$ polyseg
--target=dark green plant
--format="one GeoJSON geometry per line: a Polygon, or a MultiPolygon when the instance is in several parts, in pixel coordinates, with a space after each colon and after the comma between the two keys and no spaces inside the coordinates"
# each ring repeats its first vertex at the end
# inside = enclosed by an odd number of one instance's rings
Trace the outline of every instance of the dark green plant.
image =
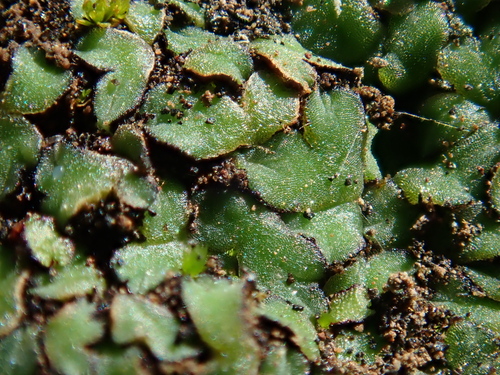
{"type": "Polygon", "coordinates": [[[51,1],[34,10],[22,1],[1,7],[0,51],[5,61],[0,76],[0,368],[3,374],[337,374],[492,374],[500,370],[500,279],[498,273],[500,250],[500,129],[500,2],[493,0],[406,0],[202,1],[172,0],[167,2],[74,0],[63,3],[62,14],[51,1]],[[44,34],[48,22],[62,26],[44,34]],[[32,31],[22,34],[19,25],[32,31]]]}

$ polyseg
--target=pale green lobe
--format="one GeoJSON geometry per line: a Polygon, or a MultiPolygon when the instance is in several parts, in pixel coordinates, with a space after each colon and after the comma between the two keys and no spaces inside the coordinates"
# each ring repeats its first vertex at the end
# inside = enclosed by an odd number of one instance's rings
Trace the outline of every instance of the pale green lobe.
{"type": "Polygon", "coordinates": [[[12,192],[19,183],[20,174],[22,169],[26,167],[33,167],[38,161],[38,157],[41,146],[42,138],[36,127],[31,124],[22,117],[12,116],[0,116],[0,198],[4,198],[8,194],[12,192]]]}
{"type": "Polygon", "coordinates": [[[69,86],[72,77],[70,72],[61,68],[57,67],[45,59],[43,51],[21,45],[14,55],[12,63],[12,72],[1,95],[0,107],[6,111],[11,113],[30,114],[42,112],[51,107],[66,90],[69,86]]]}
{"type": "Polygon", "coordinates": [[[158,285],[169,275],[179,274],[182,267],[184,254],[191,249],[185,243],[177,241],[173,241],[160,244],[130,244],[114,253],[111,264],[119,279],[127,283],[129,289],[135,293],[144,294],[158,285]]]}
{"type": "Polygon", "coordinates": [[[180,324],[176,317],[171,313],[167,307],[158,305],[142,298],[129,295],[118,295],[113,300],[111,307],[111,332],[113,340],[120,345],[124,345],[132,343],[141,343],[147,346],[158,359],[169,361],[175,361],[197,354],[194,350],[185,345],[177,344],[176,341],[179,331],[180,324]]]}
{"type": "Polygon", "coordinates": [[[132,32],[137,34],[151,46],[157,35],[160,33],[165,21],[165,13],[164,9],[157,9],[148,3],[141,1],[132,1],[125,19],[125,22],[132,32]]]}
{"type": "Polygon", "coordinates": [[[394,180],[403,190],[410,203],[415,204],[421,199],[425,201],[440,205],[451,204],[463,204],[475,200],[480,200],[483,189],[484,179],[484,171],[489,170],[498,159],[498,152],[500,148],[498,141],[500,134],[499,128],[495,124],[487,123],[478,127],[466,137],[461,138],[442,158],[442,160],[432,165],[421,168],[408,168],[401,171],[395,176],[394,180]]]}
{"type": "Polygon", "coordinates": [[[318,346],[315,341],[317,337],[317,333],[313,324],[308,318],[304,312],[293,310],[292,306],[282,299],[274,298],[268,298],[263,304],[260,309],[265,317],[291,330],[293,334],[291,339],[301,350],[304,355],[312,362],[316,362],[319,358],[319,354],[318,346]]]}
{"type": "Polygon", "coordinates": [[[205,15],[204,9],[200,7],[198,3],[190,1],[178,0],[169,0],[167,4],[172,5],[180,9],[192,24],[198,28],[205,29],[205,15]]]}
{"type": "Polygon", "coordinates": [[[241,105],[226,96],[214,97],[207,103],[206,95],[214,95],[207,91],[194,94],[184,94],[179,91],[169,94],[164,85],[159,85],[149,92],[145,103],[141,111],[155,116],[147,122],[146,128],[153,137],[178,148],[182,151],[198,159],[212,158],[232,151],[241,146],[267,141],[276,132],[284,127],[292,124],[298,119],[299,103],[299,98],[296,93],[288,89],[279,81],[267,74],[258,72],[253,74],[246,83],[241,101],[241,105]]]}
{"type": "Polygon", "coordinates": [[[389,41],[387,45],[387,54],[383,57],[386,61],[386,66],[379,69],[378,74],[381,82],[389,91],[397,93],[408,92],[412,89],[423,84],[430,78],[430,74],[435,65],[440,50],[447,37],[448,24],[442,10],[437,3],[426,2],[419,5],[411,12],[392,21],[389,41]]]}
{"type": "Polygon", "coordinates": [[[352,288],[336,294],[331,297],[330,307],[328,312],[322,314],[318,320],[318,324],[323,328],[327,328],[332,324],[347,322],[360,322],[373,313],[373,311],[369,308],[371,304],[370,300],[368,297],[366,288],[359,285],[354,285],[352,288]]]}
{"type": "Polygon", "coordinates": [[[129,289],[135,293],[144,294],[158,285],[169,275],[178,274],[182,270],[185,254],[191,251],[189,246],[182,240],[186,237],[186,232],[189,215],[187,207],[187,193],[180,184],[170,181],[161,180],[161,188],[155,200],[146,213],[140,231],[144,238],[144,242],[128,244],[114,253],[111,264],[119,279],[127,283],[129,289]]]}
{"type": "Polygon", "coordinates": [[[133,174],[134,166],[128,161],[114,156],[102,155],[92,151],[79,149],[64,143],[58,143],[43,157],[38,167],[35,178],[38,189],[46,195],[42,203],[42,211],[55,217],[59,226],[64,226],[70,218],[82,208],[107,197],[110,192],[115,191],[120,199],[123,194],[123,201],[137,208],[144,209],[153,202],[156,190],[148,180],[141,180],[133,174]]]}
{"type": "Polygon", "coordinates": [[[55,265],[67,265],[71,260],[75,251],[74,246],[70,239],[63,237],[56,231],[53,218],[41,216],[37,214],[33,214],[24,224],[24,237],[28,246],[31,250],[33,255],[37,261],[45,267],[49,267],[55,265]]]}
{"type": "Polygon", "coordinates": [[[235,102],[227,96],[213,99],[211,104],[207,106],[202,97],[203,93],[195,95],[182,94],[178,92],[171,94],[167,93],[165,86],[160,85],[148,93],[148,97],[143,108],[143,112],[155,114],[154,118],[147,123],[147,129],[152,136],[162,142],[168,143],[189,155],[197,159],[213,158],[232,151],[241,145],[249,143],[251,132],[247,123],[247,116],[243,109],[235,102]],[[183,116],[177,118],[178,111],[183,112],[183,116]],[[190,103],[190,108],[185,108],[185,102],[190,103]],[[164,113],[166,108],[169,113],[164,113]]]}
{"type": "Polygon", "coordinates": [[[359,285],[377,291],[380,295],[390,276],[400,272],[407,272],[411,270],[414,264],[414,260],[408,254],[398,251],[384,251],[367,259],[365,258],[358,259],[355,263],[345,268],[344,272],[333,275],[327,282],[323,288],[326,294],[334,294],[342,292],[351,288],[355,285],[359,285]]]}
{"type": "Polygon", "coordinates": [[[493,332],[482,327],[463,321],[455,324],[446,331],[445,342],[448,346],[445,355],[450,366],[455,369],[460,369],[461,373],[465,375],[487,375],[495,372],[500,366],[500,362],[498,356],[498,345],[496,341],[498,337],[498,332],[493,332]]]}
{"type": "Polygon", "coordinates": [[[420,131],[423,133],[421,145],[423,156],[432,155],[450,146],[476,129],[478,125],[490,122],[489,116],[484,107],[479,106],[468,100],[460,94],[442,93],[433,96],[427,99],[423,104],[419,113],[425,118],[420,125],[420,131]]]}
{"type": "Polygon", "coordinates": [[[306,94],[311,93],[316,85],[317,74],[313,66],[318,66],[343,72],[351,72],[349,69],[341,65],[330,60],[313,55],[310,51],[301,46],[294,36],[289,34],[279,36],[271,36],[267,39],[257,39],[251,43],[251,49],[254,54],[264,59],[273,69],[278,71],[284,81],[296,87],[301,93],[306,94]]]}
{"type": "Polygon", "coordinates": [[[382,345],[387,343],[383,341],[378,332],[367,331],[366,325],[363,332],[359,332],[352,329],[342,329],[340,333],[335,336],[335,347],[341,349],[338,354],[336,353],[337,358],[343,361],[354,361],[363,364],[373,364],[381,357],[377,356],[380,354],[382,345]]]}
{"type": "Polygon", "coordinates": [[[167,38],[167,48],[176,54],[184,53],[200,48],[208,43],[212,43],[220,37],[214,34],[196,27],[187,27],[175,32],[169,29],[165,30],[165,34],[167,38]]]}
{"type": "Polygon", "coordinates": [[[498,158],[498,152],[500,148],[498,141],[500,134],[498,127],[493,123],[482,124],[467,136],[457,141],[453,147],[449,148],[448,153],[444,155],[441,160],[432,165],[421,168],[408,168],[400,171],[393,179],[403,190],[410,203],[415,204],[421,199],[425,201],[440,205],[451,204],[462,204],[467,203],[475,199],[479,200],[484,188],[484,171],[490,169],[498,158]]]}
{"type": "Polygon", "coordinates": [[[135,107],[140,103],[151,71],[154,65],[154,54],[151,47],[140,37],[130,32],[109,28],[104,30],[100,29],[95,29],[85,36],[78,44],[76,54],[89,64],[100,70],[107,72],[98,82],[94,102],[94,109],[99,128],[108,131],[110,130],[110,124],[135,107]]]}
{"type": "Polygon", "coordinates": [[[461,281],[454,277],[446,285],[442,284],[436,286],[436,293],[432,299],[432,303],[449,311],[467,321],[479,326],[492,330],[496,332],[500,332],[500,302],[484,297],[479,297],[472,295],[467,286],[461,281]]]}
{"type": "Polygon", "coordinates": [[[39,327],[33,324],[16,330],[10,335],[0,339],[0,367],[2,370],[2,374],[8,375],[34,374],[36,369],[38,356],[40,352],[37,342],[39,331],[39,327]]]}
{"type": "Polygon", "coordinates": [[[430,168],[410,168],[400,171],[393,179],[404,192],[406,197],[411,204],[416,204],[420,201],[440,205],[456,205],[468,203],[474,199],[468,191],[468,187],[463,185],[456,179],[449,176],[450,172],[441,167],[434,167],[430,168]]]}
{"type": "Polygon", "coordinates": [[[304,128],[304,134],[294,131],[290,133],[279,133],[261,147],[250,149],[239,154],[237,160],[238,167],[246,171],[250,188],[258,193],[268,204],[279,209],[291,211],[324,210],[357,199],[361,194],[363,187],[363,158],[362,153],[363,141],[364,117],[359,97],[347,91],[336,90],[329,93],[321,94],[315,92],[310,96],[306,106],[306,116],[307,124],[304,128]]]}
{"type": "Polygon", "coordinates": [[[302,44],[313,52],[344,64],[362,64],[377,47],[382,35],[382,24],[377,18],[373,10],[366,0],[345,0],[341,1],[329,0],[325,1],[317,0],[307,0],[302,2],[300,7],[294,11],[292,25],[302,44]]]}
{"type": "Polygon", "coordinates": [[[228,191],[217,192],[212,189],[196,197],[196,201],[200,206],[200,214],[197,221],[199,233],[195,236],[200,242],[206,244],[211,252],[217,253],[234,252],[239,262],[239,267],[255,272],[259,281],[276,285],[277,289],[284,287],[289,273],[298,281],[310,282],[319,280],[324,275],[324,263],[318,248],[309,241],[293,232],[284,223],[277,214],[262,206],[253,199],[237,194],[232,194],[228,191]]]}
{"type": "Polygon", "coordinates": [[[111,138],[111,146],[113,151],[119,156],[125,157],[143,170],[148,170],[151,166],[151,162],[144,134],[138,126],[129,124],[125,124],[118,127],[118,128],[111,138]]]}
{"type": "Polygon", "coordinates": [[[378,130],[375,126],[368,122],[366,127],[367,135],[364,140],[363,149],[364,175],[364,181],[382,180],[382,175],[379,165],[372,151],[372,146],[374,138],[377,134],[378,130]]]}
{"type": "Polygon", "coordinates": [[[183,237],[189,217],[187,192],[182,185],[173,181],[160,180],[161,188],[154,202],[150,208],[151,212],[145,215],[141,232],[146,239],[146,243],[153,244],[165,243],[183,237]]]}
{"type": "Polygon", "coordinates": [[[158,191],[158,187],[154,178],[146,176],[146,177],[133,173],[125,173],[119,181],[115,189],[117,196],[120,198],[121,202],[135,208],[146,209],[151,206],[155,199],[158,191]]]}
{"type": "Polygon", "coordinates": [[[344,261],[350,256],[355,255],[365,244],[363,236],[363,218],[360,207],[357,203],[349,202],[324,211],[313,212],[313,217],[308,218],[303,213],[290,214],[284,218],[289,227],[297,233],[306,237],[313,238],[328,262],[339,261],[344,261]]]}
{"type": "Polygon", "coordinates": [[[96,374],[117,375],[150,375],[145,368],[141,366],[143,360],[144,354],[137,346],[131,346],[125,349],[119,348],[120,349],[113,348],[98,356],[96,360],[96,374]]]}
{"type": "Polygon", "coordinates": [[[43,211],[53,216],[64,225],[81,207],[87,204],[94,203],[107,196],[124,172],[130,166],[124,160],[74,148],[63,143],[60,143],[50,150],[49,154],[45,155],[38,167],[36,178],[38,188],[47,195],[42,204],[43,211]]]}
{"type": "Polygon", "coordinates": [[[266,358],[263,361],[259,370],[259,375],[278,375],[301,374],[307,374],[309,370],[309,364],[305,356],[296,350],[291,348],[285,344],[282,344],[278,346],[273,346],[268,350],[266,358]]]}
{"type": "Polygon", "coordinates": [[[100,339],[104,332],[104,325],[93,316],[96,311],[96,305],[83,299],[66,305],[47,321],[44,332],[44,345],[47,356],[50,363],[58,372],[70,375],[85,374],[91,370],[92,366],[92,354],[86,347],[100,339]]]}
{"type": "Polygon", "coordinates": [[[476,265],[469,267],[464,267],[465,271],[467,275],[475,284],[479,286],[484,293],[490,298],[496,301],[500,301],[500,279],[498,278],[497,269],[495,265],[486,263],[488,264],[476,265]]]}
{"type": "Polygon", "coordinates": [[[15,329],[20,323],[25,314],[25,306],[23,292],[28,281],[28,271],[23,271],[20,275],[17,271],[9,253],[8,249],[2,246],[0,249],[0,336],[6,336],[15,329]]]}
{"type": "Polygon", "coordinates": [[[225,39],[216,39],[216,40],[192,51],[185,60],[184,68],[202,77],[215,78],[222,78],[229,79],[240,85],[249,77],[253,69],[252,61],[249,52],[235,42],[225,39]]]}
{"type": "Polygon", "coordinates": [[[500,256],[500,250],[499,246],[500,240],[500,226],[496,223],[487,223],[481,226],[481,232],[475,236],[468,242],[459,255],[459,259],[464,262],[470,262],[482,260],[490,260],[500,256]]]}
{"type": "Polygon", "coordinates": [[[53,299],[63,301],[71,300],[76,297],[82,297],[93,294],[95,291],[101,296],[106,286],[105,281],[101,273],[93,266],[87,265],[81,261],[77,261],[62,268],[58,268],[57,272],[54,276],[41,278],[37,286],[30,290],[30,294],[46,299],[53,299]]]}
{"type": "Polygon", "coordinates": [[[441,52],[438,63],[438,69],[443,78],[453,84],[456,91],[476,104],[492,108],[494,113],[499,113],[496,109],[500,102],[500,70],[496,61],[491,55],[482,51],[480,42],[474,38],[467,38],[458,46],[451,43],[441,52]]]}
{"type": "Polygon", "coordinates": [[[225,279],[215,280],[208,277],[203,277],[195,280],[185,279],[182,284],[182,298],[187,308],[189,314],[202,340],[213,349],[218,369],[220,374],[256,374],[260,362],[258,346],[252,332],[251,322],[252,310],[251,305],[247,305],[244,295],[245,282],[236,280],[232,281],[225,279]]]}
{"type": "Polygon", "coordinates": [[[263,71],[259,71],[252,74],[245,84],[242,100],[242,107],[248,115],[248,120],[253,135],[252,143],[262,143],[268,140],[273,134],[287,126],[291,125],[299,118],[299,96],[295,91],[288,88],[279,80],[275,77],[263,71]]]}
{"type": "Polygon", "coordinates": [[[491,184],[489,189],[489,193],[492,207],[498,212],[500,212],[500,176],[498,172],[499,168],[500,168],[500,164],[497,163],[494,168],[493,170],[494,174],[492,178],[491,179],[491,184]]]}
{"type": "Polygon", "coordinates": [[[398,246],[401,247],[411,238],[410,228],[421,213],[417,209],[412,209],[410,205],[403,197],[400,190],[392,180],[384,179],[377,184],[367,187],[364,193],[363,199],[369,210],[364,214],[365,230],[365,237],[382,248],[387,249],[398,246]],[[400,215],[401,212],[405,212],[405,215],[400,215]]]}

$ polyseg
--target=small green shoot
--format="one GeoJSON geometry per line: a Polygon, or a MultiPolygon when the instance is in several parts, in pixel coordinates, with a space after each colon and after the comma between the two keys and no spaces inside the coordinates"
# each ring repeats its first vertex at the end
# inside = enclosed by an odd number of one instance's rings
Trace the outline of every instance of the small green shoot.
{"type": "Polygon", "coordinates": [[[83,15],[82,19],[77,19],[76,22],[80,25],[90,27],[96,26],[104,28],[109,27],[115,27],[123,21],[128,12],[130,4],[130,0],[84,0],[82,5],[83,15]]]}
{"type": "Polygon", "coordinates": [[[183,274],[188,275],[193,277],[198,275],[205,270],[207,258],[208,250],[206,246],[199,244],[192,247],[186,252],[185,250],[182,265],[182,270],[183,274]]]}

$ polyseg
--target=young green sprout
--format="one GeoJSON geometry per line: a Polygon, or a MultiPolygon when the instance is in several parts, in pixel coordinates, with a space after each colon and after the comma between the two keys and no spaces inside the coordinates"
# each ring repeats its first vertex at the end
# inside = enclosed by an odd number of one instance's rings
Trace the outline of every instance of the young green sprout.
{"type": "Polygon", "coordinates": [[[82,19],[77,19],[76,22],[81,25],[90,27],[95,26],[104,27],[114,27],[123,21],[128,12],[130,4],[130,0],[83,0],[82,9],[84,14],[82,19]]]}

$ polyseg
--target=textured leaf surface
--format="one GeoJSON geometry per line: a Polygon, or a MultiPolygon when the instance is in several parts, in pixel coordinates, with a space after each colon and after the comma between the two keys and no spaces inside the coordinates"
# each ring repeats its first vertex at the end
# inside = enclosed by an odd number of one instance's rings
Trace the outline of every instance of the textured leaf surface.
{"type": "Polygon", "coordinates": [[[205,15],[204,9],[200,7],[198,3],[186,0],[169,0],[168,4],[176,7],[180,9],[189,20],[193,24],[199,28],[205,28],[205,15]]]}
{"type": "Polygon", "coordinates": [[[70,217],[83,207],[97,202],[107,196],[112,190],[116,189],[118,195],[123,194],[124,201],[138,208],[146,208],[149,202],[153,202],[155,189],[146,181],[138,181],[134,175],[130,176],[134,168],[132,164],[124,159],[75,148],[64,143],[58,143],[44,156],[37,169],[36,182],[39,189],[47,195],[42,204],[42,210],[56,218],[58,225],[64,226],[70,217]],[[131,178],[137,184],[127,185],[128,180],[122,181],[126,178],[131,178]]]}
{"type": "Polygon", "coordinates": [[[226,96],[214,97],[207,102],[207,94],[212,95],[209,91],[196,94],[185,94],[181,92],[167,93],[166,86],[160,85],[150,91],[142,111],[155,116],[147,123],[147,128],[151,134],[160,141],[173,145],[188,154],[198,159],[211,158],[233,151],[239,146],[266,141],[277,131],[297,120],[299,107],[299,97],[274,78],[264,73],[254,73],[246,83],[241,105],[226,96]]]}
{"type": "Polygon", "coordinates": [[[424,117],[436,120],[437,121],[423,121],[420,127],[423,134],[421,145],[424,156],[430,155],[449,147],[454,143],[467,136],[479,125],[490,122],[488,114],[485,109],[464,98],[462,95],[446,93],[432,96],[423,103],[420,113],[424,117]]]}
{"type": "Polygon", "coordinates": [[[479,286],[488,297],[497,301],[500,301],[500,279],[497,272],[497,268],[489,263],[485,265],[476,266],[470,267],[465,267],[465,271],[468,277],[470,277],[475,284],[479,286]]]}
{"type": "Polygon", "coordinates": [[[278,375],[301,374],[307,374],[309,370],[309,364],[306,358],[296,350],[290,348],[286,345],[283,345],[272,347],[269,351],[259,370],[259,375],[278,375]]]}
{"type": "Polygon", "coordinates": [[[218,78],[222,78],[230,79],[238,84],[242,84],[250,75],[253,69],[252,61],[249,52],[236,43],[225,38],[218,38],[214,41],[206,44],[196,49],[189,54],[185,61],[184,68],[202,77],[218,78]]]}
{"type": "Polygon", "coordinates": [[[178,93],[170,94],[166,92],[165,86],[161,85],[149,92],[147,102],[143,108],[143,112],[155,114],[155,118],[147,123],[147,128],[151,135],[161,141],[174,146],[197,159],[212,158],[232,151],[239,146],[250,142],[252,132],[249,128],[244,110],[235,102],[227,96],[220,98],[215,98],[210,105],[206,106],[201,95],[190,95],[178,93]],[[184,104],[188,103],[189,110],[184,104]]]}
{"type": "Polygon", "coordinates": [[[3,375],[16,375],[31,374],[35,373],[37,362],[37,356],[40,350],[39,349],[37,343],[39,328],[32,325],[30,325],[19,329],[10,335],[1,339],[0,340],[0,366],[3,375]]]}
{"type": "Polygon", "coordinates": [[[466,322],[459,322],[446,331],[445,343],[449,346],[446,352],[446,358],[453,369],[460,370],[463,375],[487,375],[494,371],[500,367],[499,352],[499,347],[495,340],[499,337],[490,331],[466,322]]]}
{"type": "Polygon", "coordinates": [[[95,291],[102,295],[106,285],[101,273],[94,267],[85,265],[83,261],[78,261],[63,268],[58,269],[56,274],[49,278],[43,278],[39,284],[29,292],[44,299],[53,299],[65,301],[77,297],[82,297],[91,294],[95,291]]]}
{"type": "Polygon", "coordinates": [[[500,101],[500,71],[497,65],[491,60],[490,56],[481,51],[479,42],[473,38],[468,38],[457,47],[451,42],[442,52],[439,59],[438,69],[443,78],[453,84],[458,93],[480,105],[491,107],[497,106],[500,101]]]}
{"type": "Polygon", "coordinates": [[[381,23],[377,19],[373,10],[366,0],[344,0],[340,2],[333,0],[324,1],[316,0],[301,1],[300,8],[296,9],[293,16],[292,26],[299,36],[299,41],[307,48],[320,55],[345,64],[363,64],[365,60],[375,50],[382,35],[381,23]]]}
{"type": "Polygon", "coordinates": [[[189,251],[189,247],[185,243],[175,241],[159,244],[131,244],[116,252],[112,259],[112,265],[120,280],[126,281],[129,288],[132,292],[143,294],[152,289],[162,282],[169,273],[179,273],[182,267],[182,263],[185,252],[189,251]]]}
{"type": "Polygon", "coordinates": [[[18,275],[7,248],[0,247],[0,336],[7,335],[17,327],[25,313],[25,305],[23,295],[23,291],[28,280],[27,272],[18,275]]]}
{"type": "Polygon", "coordinates": [[[24,237],[35,258],[45,267],[49,267],[56,264],[65,265],[71,261],[75,251],[74,246],[70,239],[64,238],[56,231],[53,218],[49,217],[45,217],[35,214],[26,221],[24,227],[24,237]]]}
{"type": "Polygon", "coordinates": [[[187,27],[175,32],[169,29],[165,31],[168,43],[167,48],[177,54],[185,53],[191,50],[196,50],[194,49],[200,48],[206,44],[214,42],[218,37],[214,34],[196,27],[187,27]]]}
{"type": "Polygon", "coordinates": [[[96,365],[96,374],[117,375],[149,375],[149,372],[145,368],[141,366],[144,355],[137,347],[132,346],[124,350],[107,351],[104,355],[99,355],[96,365]]]}
{"type": "Polygon", "coordinates": [[[261,143],[268,140],[275,132],[293,123],[298,119],[299,113],[299,98],[296,92],[285,87],[282,82],[275,77],[262,71],[251,74],[251,76],[246,83],[244,92],[242,98],[242,105],[249,117],[247,120],[254,135],[251,143],[261,143]]]}
{"type": "Polygon", "coordinates": [[[182,298],[201,338],[215,351],[217,360],[221,369],[219,373],[238,374],[256,374],[260,361],[258,355],[259,350],[250,328],[250,306],[247,306],[244,297],[244,283],[236,280],[232,282],[224,279],[216,280],[206,277],[195,280],[186,279],[182,285],[182,298]]]}
{"type": "Polygon", "coordinates": [[[119,295],[114,298],[111,307],[111,314],[112,324],[111,331],[113,340],[117,343],[122,345],[132,343],[132,342],[145,344],[154,354],[159,360],[175,361],[195,354],[194,350],[184,345],[176,344],[180,324],[171,312],[166,307],[155,304],[147,300],[128,295],[119,295]]]}
{"type": "Polygon", "coordinates": [[[280,209],[293,211],[322,210],[354,200],[360,196],[363,186],[363,167],[362,152],[364,117],[359,98],[355,95],[343,90],[337,90],[326,94],[312,93],[306,106],[306,116],[308,123],[302,136],[299,132],[277,134],[262,147],[251,149],[238,155],[237,166],[246,170],[250,188],[258,193],[269,204],[280,209]]]}
{"type": "Polygon", "coordinates": [[[463,282],[453,278],[447,285],[437,285],[437,293],[433,299],[433,303],[446,309],[472,323],[494,331],[500,333],[500,302],[487,298],[474,296],[464,285],[463,282]]]}
{"type": "Polygon", "coordinates": [[[210,251],[220,253],[232,251],[238,257],[240,269],[244,267],[256,273],[259,281],[272,280],[272,284],[284,284],[290,272],[299,281],[317,281],[324,273],[324,264],[317,248],[310,242],[291,231],[277,215],[256,202],[252,199],[227,192],[218,192],[211,190],[196,199],[200,205],[200,215],[198,219],[199,234],[197,238],[208,246],[210,251]]]}
{"type": "Polygon", "coordinates": [[[71,73],[55,66],[46,60],[42,51],[26,47],[23,44],[16,52],[13,58],[13,71],[8,80],[1,96],[1,105],[6,111],[15,113],[28,114],[42,112],[54,104],[69,86],[71,78],[71,73]]]}
{"type": "Polygon", "coordinates": [[[436,204],[442,205],[447,204],[464,204],[480,197],[484,188],[484,171],[490,169],[498,158],[500,131],[496,125],[488,123],[481,126],[467,137],[463,138],[455,144],[443,158],[444,160],[437,163],[432,166],[421,168],[409,168],[401,171],[395,176],[394,180],[403,190],[410,203],[416,204],[421,196],[424,201],[431,201],[436,204]]]}
{"type": "Polygon", "coordinates": [[[283,300],[275,298],[270,298],[265,301],[261,308],[264,316],[269,319],[291,330],[293,333],[291,340],[300,348],[303,353],[310,361],[314,362],[319,359],[319,351],[316,342],[317,334],[314,326],[312,323],[303,312],[293,310],[292,306],[283,300]]]}
{"type": "Polygon", "coordinates": [[[24,167],[33,167],[37,162],[42,139],[40,134],[33,125],[26,121],[23,117],[11,116],[0,116],[0,198],[13,191],[19,181],[21,169],[24,167]]]}
{"type": "Polygon", "coordinates": [[[350,288],[354,285],[360,285],[375,290],[379,293],[383,293],[383,288],[386,284],[391,274],[410,271],[415,261],[408,255],[399,251],[385,251],[367,259],[365,258],[358,259],[354,264],[344,269],[344,272],[334,275],[329,279],[324,287],[325,293],[329,294],[333,294],[341,292],[350,288]]]}
{"type": "Polygon", "coordinates": [[[464,262],[471,262],[481,260],[487,260],[497,258],[500,254],[500,226],[496,223],[490,223],[492,222],[482,225],[481,232],[472,238],[466,245],[458,256],[459,259],[464,262]]]}
{"type": "Polygon", "coordinates": [[[396,186],[392,180],[385,179],[378,184],[367,187],[363,196],[363,199],[368,209],[364,215],[365,221],[365,236],[376,244],[384,249],[399,246],[411,238],[409,229],[417,218],[418,212],[411,209],[408,204],[401,195],[400,189],[396,186]],[[401,212],[406,212],[406,215],[397,215],[401,212]]]}
{"type": "Polygon", "coordinates": [[[252,42],[251,46],[252,52],[267,61],[270,66],[279,72],[283,80],[291,84],[305,94],[310,93],[315,87],[317,74],[312,65],[330,68],[346,72],[351,70],[330,60],[315,56],[306,49],[302,47],[295,37],[289,34],[280,36],[271,36],[267,39],[258,39],[252,42]]]}
{"type": "Polygon", "coordinates": [[[150,208],[150,212],[145,215],[141,232],[144,236],[148,244],[157,244],[179,239],[185,236],[184,232],[187,225],[189,214],[187,193],[183,186],[176,182],[167,180],[160,180],[161,188],[154,202],[150,208]]]}
{"type": "Polygon", "coordinates": [[[132,1],[130,4],[129,10],[125,19],[125,22],[132,32],[137,34],[144,40],[151,45],[156,37],[160,33],[165,19],[165,11],[162,9],[155,9],[155,7],[150,4],[143,1],[132,1]]]}
{"type": "Polygon", "coordinates": [[[98,120],[98,127],[108,131],[110,124],[131,109],[138,105],[145,89],[149,75],[154,65],[154,54],[150,46],[138,36],[129,32],[109,28],[104,30],[94,30],[88,34],[80,41],[76,54],[94,67],[107,72],[97,83],[95,98],[95,114],[98,120]]]}
{"type": "Polygon", "coordinates": [[[147,169],[152,165],[149,157],[149,153],[144,135],[137,126],[127,124],[119,127],[111,138],[111,145],[114,152],[118,155],[126,158],[142,168],[147,169]]]}
{"type": "Polygon", "coordinates": [[[304,217],[308,214],[291,214],[285,217],[285,220],[291,229],[306,237],[314,238],[315,242],[320,248],[328,263],[335,261],[342,261],[355,254],[364,246],[365,242],[363,236],[363,217],[358,203],[345,203],[328,210],[315,212],[312,218],[304,217]]]}
{"type": "Polygon", "coordinates": [[[84,300],[79,301],[65,305],[57,314],[50,318],[45,329],[44,342],[46,353],[51,364],[57,371],[66,374],[84,374],[89,372],[92,367],[92,357],[86,346],[97,341],[101,337],[104,332],[104,326],[93,317],[97,306],[84,300]]]}
{"type": "Polygon", "coordinates": [[[435,2],[424,2],[416,7],[412,12],[394,21],[391,26],[391,35],[387,47],[388,52],[384,57],[386,65],[377,71],[381,82],[390,92],[407,92],[413,88],[426,82],[437,60],[439,50],[446,40],[448,26],[442,10],[435,2]]]}
{"type": "Polygon", "coordinates": [[[380,342],[381,341],[378,332],[374,333],[366,330],[366,327],[364,332],[359,332],[352,330],[342,330],[335,338],[335,346],[340,349],[337,355],[337,358],[343,361],[353,361],[370,364],[375,362],[379,357],[381,347],[380,342]]]}
{"type": "Polygon", "coordinates": [[[379,164],[372,151],[374,137],[378,134],[378,130],[375,126],[368,122],[366,127],[367,135],[365,138],[363,148],[364,175],[364,181],[367,182],[367,181],[380,180],[382,179],[382,174],[380,169],[379,164]]]}
{"type": "Polygon", "coordinates": [[[352,288],[336,294],[331,297],[331,299],[329,311],[321,315],[317,322],[324,328],[326,328],[331,324],[346,322],[359,322],[363,320],[373,312],[369,307],[371,303],[368,297],[366,288],[359,285],[354,285],[352,288]]]}

